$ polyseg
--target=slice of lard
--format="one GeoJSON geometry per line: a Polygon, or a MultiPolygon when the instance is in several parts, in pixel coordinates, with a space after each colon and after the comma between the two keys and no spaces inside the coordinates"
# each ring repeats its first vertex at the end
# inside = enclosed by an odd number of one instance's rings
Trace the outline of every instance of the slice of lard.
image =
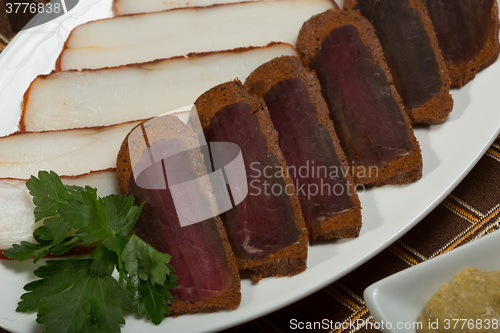
{"type": "Polygon", "coordinates": [[[57,62],[56,69],[61,70],[110,67],[142,62],[188,54],[194,52],[218,51],[250,46],[264,46],[271,42],[285,42],[295,45],[298,33],[303,23],[312,16],[333,8],[339,8],[330,0],[282,0],[280,1],[262,1],[217,5],[199,8],[182,8],[159,12],[121,16],[87,23],[76,27],[71,33],[57,62]]]}
{"type": "Polygon", "coordinates": [[[219,52],[196,54],[147,63],[96,70],[57,72],[36,77],[25,94],[20,129],[27,131],[37,131],[112,125],[129,121],[146,119],[193,103],[199,95],[214,86],[238,78],[244,81],[252,71],[262,64],[276,57],[284,55],[298,55],[292,45],[281,43],[274,43],[264,47],[255,47],[219,52]]]}
{"type": "Polygon", "coordinates": [[[116,15],[122,15],[142,13],[162,11],[171,9],[189,7],[193,7],[208,6],[216,4],[221,4],[248,1],[259,1],[257,0],[194,0],[196,1],[188,0],[172,0],[168,1],[160,0],[143,0],[139,1],[135,0],[114,0],[114,10],[116,15]]]}
{"type": "Polygon", "coordinates": [[[53,171],[60,176],[74,176],[86,174],[92,171],[99,171],[115,168],[117,155],[123,140],[127,134],[139,122],[131,122],[114,126],[94,128],[57,131],[17,133],[9,136],[0,138],[0,178],[9,178],[28,179],[33,175],[37,175],[40,170],[53,171]]]}
{"type": "MultiPolygon", "coordinates": [[[[35,207],[26,185],[26,179],[12,179],[4,178],[0,180],[0,213],[0,252],[4,249],[10,248],[13,244],[17,244],[23,241],[34,242],[33,235],[33,231],[40,225],[35,222],[33,211],[35,207]]],[[[63,177],[62,180],[65,185],[90,186],[98,189],[98,195],[102,197],[107,195],[120,193],[117,177],[114,170],[106,170],[108,171],[94,172],[76,177],[63,177]]]]}

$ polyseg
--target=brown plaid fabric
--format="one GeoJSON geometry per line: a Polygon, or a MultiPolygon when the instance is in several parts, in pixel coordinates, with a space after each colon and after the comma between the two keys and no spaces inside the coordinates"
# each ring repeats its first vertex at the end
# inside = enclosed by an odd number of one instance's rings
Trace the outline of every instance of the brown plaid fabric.
{"type": "MultiPolygon", "coordinates": [[[[433,211],[408,233],[374,258],[346,276],[304,299],[273,313],[245,324],[224,331],[224,333],[249,332],[287,332],[292,330],[291,319],[303,322],[321,322],[325,320],[346,328],[303,330],[313,332],[352,333],[356,332],[363,333],[380,332],[372,327],[362,327],[356,330],[348,324],[360,320],[364,322],[374,322],[362,296],[364,289],[373,283],[390,275],[446,252],[495,230],[499,228],[500,219],[500,138],[499,136],[472,171],[446,199],[433,211]]],[[[3,0],[0,0],[0,52],[14,36],[3,10],[3,0]]],[[[0,327],[0,333],[8,332],[0,327]]]]}

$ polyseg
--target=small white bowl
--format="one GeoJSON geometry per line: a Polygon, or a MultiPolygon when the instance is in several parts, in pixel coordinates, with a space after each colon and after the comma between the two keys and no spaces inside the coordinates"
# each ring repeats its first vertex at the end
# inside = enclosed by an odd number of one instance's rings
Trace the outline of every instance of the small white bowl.
{"type": "Polygon", "coordinates": [[[365,301],[378,326],[374,327],[379,329],[386,333],[415,333],[418,317],[425,304],[442,285],[452,280],[455,275],[465,268],[472,267],[487,271],[500,270],[500,231],[495,231],[449,252],[390,276],[371,285],[364,292],[365,301]]]}

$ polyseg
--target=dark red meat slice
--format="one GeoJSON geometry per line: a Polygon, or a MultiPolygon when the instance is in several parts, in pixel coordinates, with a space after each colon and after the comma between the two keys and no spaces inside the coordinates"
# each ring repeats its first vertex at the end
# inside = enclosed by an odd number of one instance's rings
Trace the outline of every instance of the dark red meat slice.
{"type": "Polygon", "coordinates": [[[493,7],[495,0],[423,0],[433,24],[443,56],[446,62],[458,64],[470,61],[476,57],[484,46],[492,27],[493,22],[491,18],[493,7]]]}
{"type": "MultiPolygon", "coordinates": [[[[179,280],[179,287],[171,291],[175,299],[193,302],[216,296],[232,288],[233,278],[228,264],[226,255],[214,217],[192,225],[181,227],[165,173],[165,161],[161,160],[151,165],[140,174],[137,183],[132,175],[129,185],[130,194],[134,195],[139,202],[144,202],[145,206],[136,225],[136,233],[158,250],[172,255],[171,263],[179,280]],[[166,189],[146,189],[159,186],[147,186],[147,184],[166,184],[166,189]]],[[[193,179],[199,176],[191,169],[184,167],[181,172],[184,179],[193,179]]],[[[171,148],[175,147],[182,151],[182,143],[174,138],[162,143],[171,148]]],[[[190,161],[172,161],[185,165],[191,165],[190,161]]],[[[180,154],[175,156],[180,160],[189,156],[180,154]]],[[[142,155],[150,153],[146,150],[142,155]]]]}
{"type": "Polygon", "coordinates": [[[249,192],[245,200],[231,210],[221,215],[228,234],[229,241],[236,256],[245,259],[261,259],[268,255],[293,244],[298,240],[299,232],[295,224],[295,215],[287,193],[284,181],[280,174],[281,166],[277,157],[268,149],[266,136],[261,132],[259,121],[257,117],[250,114],[252,107],[244,103],[237,103],[223,107],[216,113],[204,131],[207,141],[212,142],[231,142],[240,146],[246,169],[249,192]]]}
{"type": "Polygon", "coordinates": [[[340,161],[336,154],[329,132],[324,125],[320,124],[315,107],[311,102],[308,90],[299,78],[291,78],[279,82],[270,89],[264,97],[275,128],[278,132],[278,138],[290,172],[295,184],[302,209],[306,221],[319,223],[330,216],[338,214],[350,209],[353,205],[348,193],[348,185],[343,173],[340,161]]]}
{"type": "Polygon", "coordinates": [[[359,35],[358,29],[350,24],[334,29],[323,41],[320,48],[312,59],[310,65],[315,70],[322,87],[322,91],[329,108],[336,132],[350,165],[366,167],[381,167],[399,157],[407,154],[412,148],[402,111],[393,96],[384,71],[380,66],[376,64],[368,46],[364,45],[359,35]]]}
{"type": "Polygon", "coordinates": [[[397,89],[406,107],[411,109],[419,107],[435,96],[440,90],[443,83],[441,79],[439,66],[434,51],[431,46],[430,40],[418,10],[410,6],[409,0],[358,0],[358,7],[361,12],[373,25],[382,46],[385,58],[390,68],[397,89]]]}

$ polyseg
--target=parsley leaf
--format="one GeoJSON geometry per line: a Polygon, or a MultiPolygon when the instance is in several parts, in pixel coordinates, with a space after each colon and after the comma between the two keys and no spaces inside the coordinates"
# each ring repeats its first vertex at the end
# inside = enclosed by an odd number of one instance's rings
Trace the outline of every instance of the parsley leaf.
{"type": "Polygon", "coordinates": [[[78,188],[71,186],[67,186],[62,183],[57,175],[53,171],[49,172],[40,171],[37,178],[33,175],[29,180],[26,185],[33,199],[35,206],[34,213],[36,222],[46,218],[57,216],[57,209],[68,201],[71,197],[78,197],[78,188]]]}
{"type": "Polygon", "coordinates": [[[140,206],[134,206],[134,198],[130,196],[112,195],[102,198],[98,198],[92,191],[82,191],[81,196],[81,201],[77,200],[70,200],[67,205],[62,206],[58,209],[58,213],[66,223],[67,223],[73,228],[78,230],[76,234],[84,244],[88,245],[100,240],[117,236],[129,236],[137,220],[142,207],[140,206]]]}
{"type": "Polygon", "coordinates": [[[125,324],[123,314],[133,310],[158,325],[169,312],[173,299],[168,289],[177,288],[177,278],[173,273],[173,267],[169,264],[171,256],[158,251],[132,232],[143,206],[135,206],[133,196],[111,195],[100,199],[95,188],[64,185],[54,172],[39,171],[38,178],[33,176],[26,184],[35,204],[35,220],[44,223],[34,231],[34,238],[38,243],[22,242],[3,252],[7,257],[21,261],[33,258],[35,262],[48,254],[59,255],[66,253],[75,246],[96,246],[89,258],[81,259],[47,260],[44,265],[35,270],[35,274],[39,279],[24,286],[27,293],[22,295],[16,311],[23,312],[38,311],[37,322],[46,326],[44,332],[94,332],[103,330],[107,332],[119,332],[121,325],[125,324]],[[112,275],[116,269],[119,276],[118,282],[112,275]]]}
{"type": "Polygon", "coordinates": [[[92,253],[90,257],[93,260],[91,264],[91,268],[94,274],[98,276],[110,276],[114,272],[118,259],[117,253],[108,249],[104,244],[100,244],[92,253]]]}
{"type": "Polygon", "coordinates": [[[165,305],[169,302],[170,304],[173,300],[172,296],[166,288],[162,288],[161,285],[155,284],[154,285],[150,283],[152,282],[140,280],[137,276],[135,276],[128,281],[127,288],[131,296],[132,294],[132,304],[136,308],[139,315],[144,316],[149,320],[158,325],[169,311],[168,307],[165,305]],[[168,302],[163,301],[167,298],[168,302]]]}
{"type": "Polygon", "coordinates": [[[42,257],[47,254],[44,250],[41,250],[43,247],[38,244],[34,244],[26,241],[22,241],[21,244],[13,244],[13,247],[5,250],[3,254],[9,258],[21,261],[27,260],[37,255],[39,251],[43,253],[42,257]]]}
{"type": "Polygon", "coordinates": [[[126,290],[120,287],[116,280],[110,276],[95,276],[90,270],[91,260],[87,259],[69,259],[67,260],[49,260],[33,273],[42,279],[29,283],[24,288],[29,292],[24,294],[17,310],[22,312],[34,310],[38,310],[37,321],[45,325],[45,332],[95,332],[102,328],[107,332],[120,332],[120,325],[125,323],[122,313],[131,310],[131,305],[126,290]]]}
{"type": "Polygon", "coordinates": [[[135,235],[131,237],[131,238],[124,249],[122,255],[122,260],[125,264],[125,268],[129,274],[136,275],[143,280],[148,280],[154,283],[161,285],[165,283],[166,277],[174,270],[170,265],[163,264],[170,261],[171,256],[157,251],[144,241],[135,235]]]}

